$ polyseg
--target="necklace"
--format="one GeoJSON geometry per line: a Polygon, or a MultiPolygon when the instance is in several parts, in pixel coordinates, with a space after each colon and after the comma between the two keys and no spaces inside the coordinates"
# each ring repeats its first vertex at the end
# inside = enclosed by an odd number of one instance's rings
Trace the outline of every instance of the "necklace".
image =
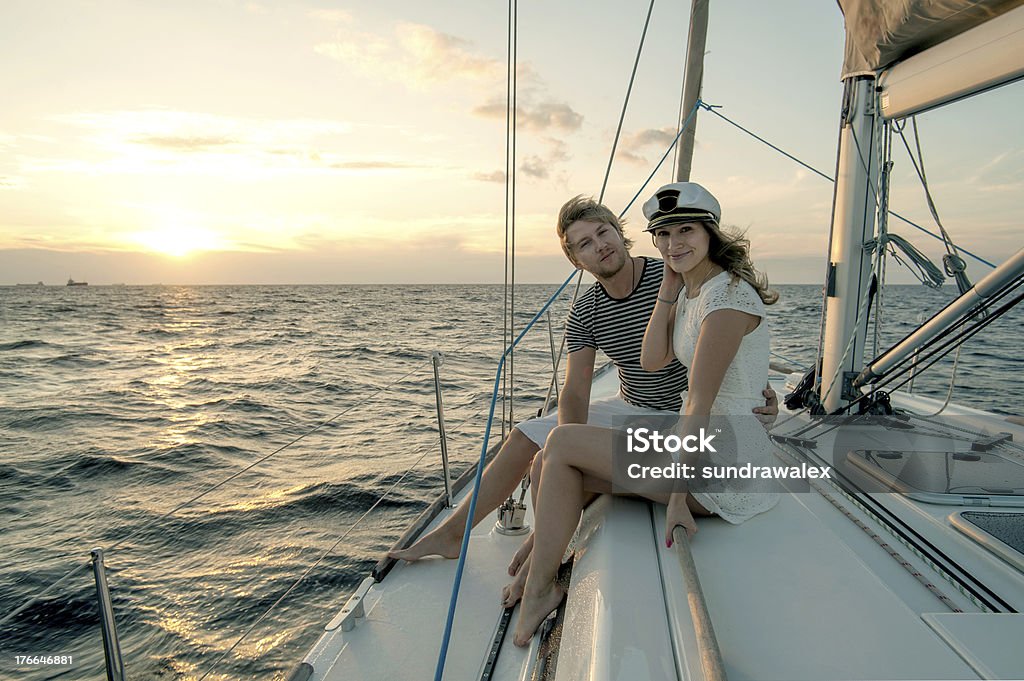
{"type": "MultiPolygon", "coordinates": [[[[697,286],[693,292],[693,296],[696,297],[699,293],[702,288],[703,284],[707,282],[712,277],[712,273],[715,268],[715,263],[710,263],[709,268],[706,274],[701,282],[697,286]]],[[[689,291],[688,289],[687,294],[687,298],[690,298],[689,291]]]]}

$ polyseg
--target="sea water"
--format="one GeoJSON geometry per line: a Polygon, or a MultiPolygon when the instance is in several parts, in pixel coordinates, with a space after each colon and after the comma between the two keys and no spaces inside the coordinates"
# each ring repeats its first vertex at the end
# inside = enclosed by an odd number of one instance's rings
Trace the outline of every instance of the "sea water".
{"type": "MultiPolygon", "coordinates": [[[[456,474],[478,457],[505,326],[501,285],[421,286],[0,287],[0,618],[89,560],[90,548],[103,547],[125,663],[131,679],[221,679],[284,678],[389,545],[441,488],[431,353],[444,353],[441,375],[449,448],[456,474]],[[382,503],[356,526],[357,519],[400,479],[382,503]]],[[[0,679],[105,679],[93,576],[81,569],[1,629],[0,679]],[[25,663],[19,656],[60,657],[71,664],[25,663]]],[[[1006,414],[1020,413],[1023,360],[1018,343],[1024,311],[1018,308],[966,345],[960,357],[954,401],[1006,414]]],[[[567,292],[522,342],[503,387],[514,393],[513,419],[532,416],[543,401],[568,302],[567,292]]],[[[820,286],[780,286],[781,301],[769,309],[773,351],[778,361],[810,367],[816,351],[821,307],[820,286]]],[[[878,349],[888,347],[952,297],[953,291],[899,286],[886,288],[878,349]]],[[[515,301],[517,334],[556,286],[519,286],[515,301]]],[[[950,378],[951,356],[916,379],[915,391],[944,399],[950,378]]],[[[492,444],[503,431],[496,422],[492,444]]]]}

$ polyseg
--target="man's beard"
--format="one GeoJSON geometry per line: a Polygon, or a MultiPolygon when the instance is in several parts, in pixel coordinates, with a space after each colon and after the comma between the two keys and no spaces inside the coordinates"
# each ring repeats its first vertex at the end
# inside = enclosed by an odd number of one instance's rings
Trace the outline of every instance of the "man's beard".
{"type": "Polygon", "coordinates": [[[594,274],[603,278],[610,278],[620,272],[627,264],[628,255],[620,259],[618,254],[613,253],[607,262],[599,262],[600,268],[595,268],[594,274]]]}

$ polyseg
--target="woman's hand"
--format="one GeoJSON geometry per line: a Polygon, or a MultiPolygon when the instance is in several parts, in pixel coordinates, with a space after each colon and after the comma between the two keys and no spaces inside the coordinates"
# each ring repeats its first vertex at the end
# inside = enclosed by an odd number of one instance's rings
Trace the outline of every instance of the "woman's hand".
{"type": "Polygon", "coordinates": [[[678,297],[683,286],[683,282],[682,275],[671,268],[666,260],[663,266],[663,277],[658,296],[667,300],[676,300],[678,297]]]}
{"type": "Polygon", "coordinates": [[[671,549],[673,542],[672,534],[675,526],[683,526],[689,540],[697,533],[697,526],[687,503],[688,493],[673,493],[667,506],[666,521],[666,547],[671,549]]]}

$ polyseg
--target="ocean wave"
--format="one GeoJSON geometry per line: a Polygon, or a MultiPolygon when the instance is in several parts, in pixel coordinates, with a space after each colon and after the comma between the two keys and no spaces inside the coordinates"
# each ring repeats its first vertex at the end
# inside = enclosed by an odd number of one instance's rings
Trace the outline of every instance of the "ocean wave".
{"type": "Polygon", "coordinates": [[[107,366],[112,364],[112,360],[104,357],[98,357],[92,354],[73,352],[58,356],[41,360],[42,363],[54,366],[81,368],[97,368],[107,366]]]}
{"type": "Polygon", "coordinates": [[[24,349],[28,348],[47,347],[52,345],[42,340],[30,339],[28,340],[17,341],[6,343],[0,343],[0,351],[7,351],[24,349]]]}

